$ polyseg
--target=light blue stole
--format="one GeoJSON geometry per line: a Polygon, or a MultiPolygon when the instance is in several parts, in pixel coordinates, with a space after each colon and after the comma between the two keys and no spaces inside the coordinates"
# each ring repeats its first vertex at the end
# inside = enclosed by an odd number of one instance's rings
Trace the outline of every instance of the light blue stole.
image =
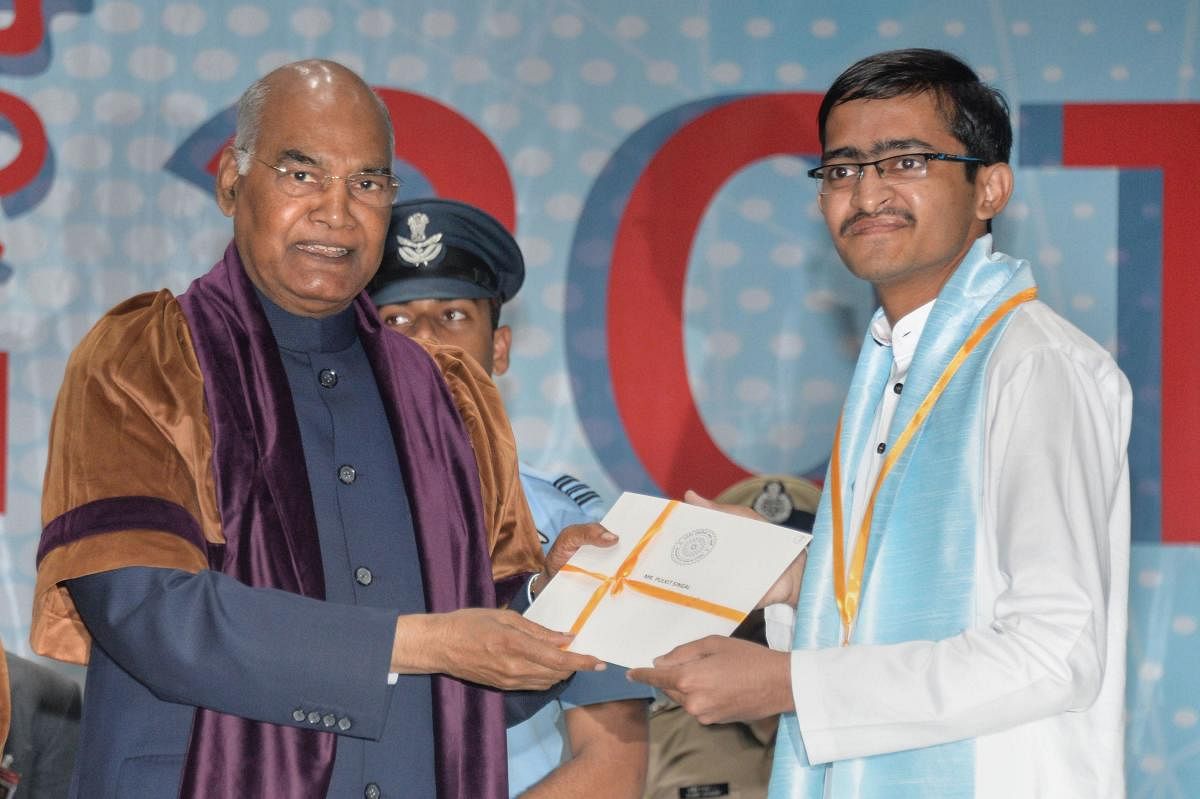
{"type": "MultiPolygon", "coordinates": [[[[981,492],[983,389],[987,363],[1012,314],[994,327],[965,360],[881,486],[876,502],[863,577],[863,591],[850,645],[945,639],[960,633],[972,623],[976,522],[981,492]]],[[[926,798],[951,799],[974,796],[974,746],[971,740],[814,766],[808,762],[794,713],[782,716],[770,787],[770,799],[821,799],[828,770],[832,797],[926,798]]],[[[936,299],[918,344],[886,442],[891,445],[970,333],[1004,301],[1034,284],[1028,263],[991,251],[991,235],[978,239],[936,299]]],[[[831,492],[826,490],[821,498],[797,612],[793,650],[840,646],[842,632],[833,586],[831,492]]],[[[849,524],[853,491],[872,487],[851,487],[891,371],[892,349],[879,344],[867,333],[844,406],[839,445],[843,480],[843,519],[849,524]]]]}

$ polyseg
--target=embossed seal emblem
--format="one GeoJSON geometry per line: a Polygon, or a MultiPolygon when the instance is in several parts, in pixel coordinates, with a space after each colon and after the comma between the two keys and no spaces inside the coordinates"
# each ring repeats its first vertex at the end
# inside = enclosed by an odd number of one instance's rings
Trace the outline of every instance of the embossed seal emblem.
{"type": "Polygon", "coordinates": [[[694,529],[680,536],[672,548],[671,557],[674,562],[679,565],[690,565],[698,562],[706,557],[715,547],[716,537],[713,531],[709,529],[694,529]]]}

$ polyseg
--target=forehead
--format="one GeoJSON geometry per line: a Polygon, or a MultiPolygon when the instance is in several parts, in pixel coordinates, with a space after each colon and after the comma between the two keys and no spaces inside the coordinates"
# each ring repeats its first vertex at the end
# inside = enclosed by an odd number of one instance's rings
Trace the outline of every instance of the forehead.
{"type": "Polygon", "coordinates": [[[928,92],[914,95],[903,95],[895,98],[854,100],[835,106],[826,120],[825,151],[830,152],[856,152],[864,154],[875,154],[888,149],[893,142],[923,143],[939,150],[952,149],[960,144],[951,131],[935,94],[928,92]]]}
{"type": "Polygon", "coordinates": [[[386,124],[372,98],[363,94],[369,89],[351,86],[320,91],[272,91],[264,105],[257,148],[265,156],[277,156],[288,150],[295,150],[313,158],[319,162],[352,160],[354,166],[387,167],[390,161],[386,124]]]}
{"type": "Polygon", "coordinates": [[[487,306],[490,302],[487,298],[465,298],[419,298],[385,304],[381,307],[397,307],[407,309],[436,309],[448,306],[458,307],[465,304],[477,307],[487,306]]]}

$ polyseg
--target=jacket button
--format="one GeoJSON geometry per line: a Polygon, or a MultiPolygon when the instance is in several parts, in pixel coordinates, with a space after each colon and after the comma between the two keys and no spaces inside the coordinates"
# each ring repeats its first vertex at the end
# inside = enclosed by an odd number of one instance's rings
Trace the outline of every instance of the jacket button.
{"type": "Polygon", "coordinates": [[[382,795],[381,791],[378,785],[374,783],[368,783],[364,790],[364,795],[365,799],[379,799],[382,795]]]}
{"type": "Polygon", "coordinates": [[[321,715],[318,711],[313,711],[308,713],[307,719],[309,724],[315,725],[319,723],[321,719],[321,715]]]}
{"type": "Polygon", "coordinates": [[[356,582],[363,586],[367,586],[371,584],[373,580],[373,575],[370,569],[366,567],[358,567],[355,572],[355,578],[356,582]]]}
{"type": "Polygon", "coordinates": [[[343,732],[347,731],[351,728],[352,724],[348,717],[342,717],[337,720],[337,728],[343,732]]]}
{"type": "Polygon", "coordinates": [[[301,709],[297,709],[292,713],[292,718],[297,722],[303,722],[306,717],[306,713],[301,709]]]}
{"type": "Polygon", "coordinates": [[[334,714],[326,714],[322,719],[322,724],[327,728],[332,728],[334,725],[336,720],[334,714]]]}
{"type": "Polygon", "coordinates": [[[321,369],[318,376],[319,384],[323,387],[328,389],[337,385],[338,381],[338,374],[334,369],[321,369]]]}
{"type": "Polygon", "coordinates": [[[349,464],[338,467],[338,480],[347,486],[355,482],[357,475],[355,468],[349,464]]]}

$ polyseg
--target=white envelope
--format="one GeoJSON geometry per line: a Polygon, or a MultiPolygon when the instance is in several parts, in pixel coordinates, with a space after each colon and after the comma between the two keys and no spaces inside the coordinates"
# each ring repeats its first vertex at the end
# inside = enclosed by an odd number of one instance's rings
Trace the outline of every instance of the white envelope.
{"type": "Polygon", "coordinates": [[[809,533],[678,502],[627,492],[621,495],[601,523],[621,539],[611,548],[584,547],[571,558],[568,565],[592,574],[563,569],[541,592],[523,615],[552,630],[570,631],[605,578],[614,576],[670,505],[657,530],[633,562],[626,585],[614,595],[611,583],[591,612],[568,649],[626,667],[651,666],[652,660],[681,644],[711,635],[729,635],[810,541],[809,533]],[[680,605],[673,598],[700,600],[708,609],[680,605]],[[637,584],[667,591],[666,597],[646,595],[637,584]]]}

